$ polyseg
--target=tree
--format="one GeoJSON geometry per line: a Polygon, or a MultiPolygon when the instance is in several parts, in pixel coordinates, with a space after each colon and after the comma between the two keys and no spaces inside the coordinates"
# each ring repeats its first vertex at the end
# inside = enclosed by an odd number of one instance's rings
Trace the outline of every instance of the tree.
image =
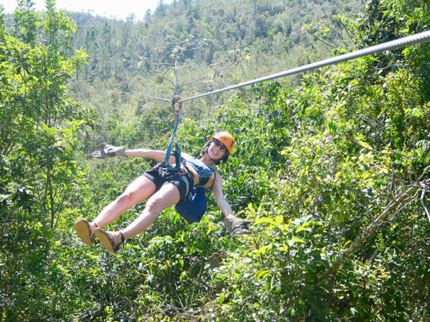
{"type": "Polygon", "coordinates": [[[30,0],[21,0],[14,14],[14,20],[11,36],[6,32],[3,9],[0,5],[0,73],[1,77],[0,106],[0,152],[1,156],[0,169],[1,176],[0,189],[0,231],[2,250],[0,257],[1,263],[7,263],[6,271],[2,271],[1,292],[6,295],[7,300],[3,307],[3,317],[14,317],[20,310],[14,310],[15,304],[25,305],[25,295],[15,291],[19,298],[18,302],[9,292],[13,288],[20,288],[13,279],[14,272],[23,270],[24,257],[30,260],[44,255],[40,253],[44,248],[39,248],[41,236],[49,238],[55,231],[62,213],[71,200],[77,198],[75,188],[79,181],[79,169],[73,160],[78,144],[76,137],[77,131],[87,124],[92,124],[94,117],[92,110],[84,108],[65,95],[66,84],[75,69],[79,69],[84,63],[86,55],[83,51],[71,52],[70,38],[76,28],[62,10],[55,10],[55,0],[47,0],[45,16],[33,10],[34,3],[30,0]]]}

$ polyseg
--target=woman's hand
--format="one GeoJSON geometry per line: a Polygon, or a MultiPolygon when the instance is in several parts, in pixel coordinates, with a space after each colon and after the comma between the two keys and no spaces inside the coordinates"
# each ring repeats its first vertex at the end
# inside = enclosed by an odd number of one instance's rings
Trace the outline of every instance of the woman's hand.
{"type": "Polygon", "coordinates": [[[101,145],[101,149],[100,151],[96,151],[92,153],[92,157],[100,159],[105,159],[111,157],[121,156],[125,156],[125,147],[117,147],[109,145],[103,144],[101,145]]]}
{"type": "Polygon", "coordinates": [[[243,220],[234,216],[233,213],[230,213],[225,216],[224,221],[225,226],[232,232],[239,235],[252,234],[252,233],[249,228],[248,225],[252,223],[252,221],[250,220],[243,220]]]}

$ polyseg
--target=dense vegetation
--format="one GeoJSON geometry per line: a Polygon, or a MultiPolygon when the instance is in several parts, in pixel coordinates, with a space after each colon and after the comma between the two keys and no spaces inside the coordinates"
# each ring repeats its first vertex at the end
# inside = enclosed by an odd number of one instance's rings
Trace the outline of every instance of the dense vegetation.
{"type": "MultiPolygon", "coordinates": [[[[135,91],[169,98],[172,77],[156,65],[177,58],[183,83],[209,74],[215,88],[321,58],[335,45],[334,55],[430,29],[430,6],[419,0],[368,0],[357,17],[340,16],[325,23],[313,8],[330,8],[330,3],[285,1],[218,2],[181,0],[159,8],[140,23],[131,18],[126,23],[75,15],[85,21],[78,27],[49,0],[43,16],[31,10],[31,2],[22,1],[7,29],[4,15],[0,13],[0,176],[0,318],[9,321],[428,321],[430,277],[429,249],[430,219],[426,206],[429,202],[430,168],[430,44],[425,43],[351,61],[292,79],[262,84],[221,97],[185,104],[186,117],[180,128],[179,139],[185,152],[197,155],[199,147],[217,130],[230,131],[239,144],[227,164],[218,168],[223,178],[225,194],[238,216],[254,220],[253,235],[239,237],[228,233],[213,199],[209,198],[208,212],[200,224],[187,225],[172,208],[163,212],[149,230],[129,240],[116,256],[111,255],[99,244],[91,248],[80,243],[73,229],[74,220],[93,217],[124,190],[128,183],[152,165],[151,161],[128,158],[90,160],[87,154],[101,143],[164,149],[172,128],[170,109],[159,102],[140,97],[135,91]],[[236,55],[234,67],[225,70],[223,79],[214,67],[225,55],[236,55]],[[316,14],[299,21],[319,41],[295,27],[301,16],[298,8],[316,14]],[[202,46],[191,55],[181,48],[187,46],[202,46]],[[336,34],[349,34],[350,40],[343,42],[336,34]],[[153,51],[154,47],[162,49],[167,58],[153,51]],[[290,61],[290,53],[304,54],[290,61]]],[[[131,209],[107,229],[116,230],[130,223],[143,210],[144,202],[131,209]]],[[[186,88],[198,92],[206,91],[209,82],[186,88]]],[[[339,13],[335,1],[327,16],[339,13]]]]}

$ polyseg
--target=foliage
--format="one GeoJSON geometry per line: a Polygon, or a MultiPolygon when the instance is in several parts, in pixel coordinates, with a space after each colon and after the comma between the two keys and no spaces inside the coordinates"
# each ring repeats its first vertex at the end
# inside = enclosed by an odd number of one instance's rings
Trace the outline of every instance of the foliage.
{"type": "MultiPolygon", "coordinates": [[[[86,55],[80,51],[69,57],[70,47],[70,35],[74,30],[73,23],[60,11],[56,11],[54,1],[47,1],[47,11],[44,18],[33,10],[34,3],[20,0],[18,9],[14,12],[14,22],[11,35],[7,34],[3,22],[4,16],[0,12],[0,67],[1,71],[0,104],[0,117],[2,126],[0,131],[1,175],[0,233],[2,251],[0,257],[2,272],[1,288],[2,318],[14,320],[23,315],[35,316],[29,301],[36,300],[39,294],[43,301],[44,293],[50,282],[40,277],[43,271],[39,268],[49,262],[51,243],[47,240],[55,235],[64,210],[79,197],[79,187],[82,183],[82,171],[76,166],[74,154],[77,147],[77,131],[86,124],[92,124],[94,116],[91,110],[83,108],[65,95],[65,87],[74,70],[84,63],[86,55]],[[28,296],[27,291],[36,292],[34,299],[28,296]],[[41,294],[37,291],[32,283],[39,285],[41,294]]],[[[42,302],[37,302],[37,306],[43,307],[42,302]]]]}
{"type": "MultiPolygon", "coordinates": [[[[8,35],[3,27],[0,34],[1,74],[1,224],[0,283],[1,319],[7,321],[194,321],[428,321],[429,260],[428,239],[430,227],[423,208],[430,200],[423,192],[430,184],[428,55],[430,51],[426,43],[348,62],[305,75],[297,88],[285,80],[253,86],[251,90],[232,93],[232,97],[184,104],[185,117],[177,135],[184,151],[198,157],[200,147],[218,130],[229,131],[236,139],[237,145],[227,164],[217,167],[223,179],[225,195],[237,215],[254,221],[251,236],[235,236],[227,231],[213,197],[208,193],[208,211],[200,224],[187,225],[171,208],[164,211],[149,229],[127,241],[119,253],[113,257],[97,242],[94,248],[79,243],[73,228],[74,220],[84,217],[91,219],[120,194],[134,178],[153,165],[152,161],[128,158],[89,160],[88,155],[100,142],[164,149],[171,132],[173,119],[170,109],[160,104],[157,110],[142,97],[131,95],[127,84],[116,71],[105,78],[84,82],[76,76],[68,79],[68,93],[96,108],[99,118],[64,95],[66,76],[83,64],[84,53],[78,51],[69,56],[72,25],[65,15],[53,9],[43,18],[31,9],[31,3],[23,2],[15,15],[14,28],[8,35]],[[53,25],[63,31],[53,33],[53,25]]],[[[358,47],[428,29],[428,4],[405,0],[379,1],[369,0],[357,20],[339,18],[353,37],[351,43],[358,47]]],[[[169,7],[161,3],[155,14],[146,16],[148,38],[162,19],[181,6],[188,27],[197,28],[206,9],[198,6],[201,2],[177,1],[169,7]]],[[[277,6],[261,11],[268,2],[252,1],[245,4],[256,17],[255,44],[264,43],[272,31],[263,28],[277,6]]],[[[146,204],[141,202],[105,229],[118,230],[130,224],[146,204]]],[[[214,20],[233,22],[242,12],[212,6],[214,20]]],[[[154,95],[158,95],[152,81],[137,75],[133,78],[134,89],[153,85],[154,95]]],[[[184,41],[192,30],[174,26],[175,37],[184,41]]],[[[136,23],[115,23],[131,34],[136,23]]],[[[107,46],[115,46],[113,36],[102,43],[107,46]]],[[[349,50],[336,48],[335,54],[349,50]]]]}

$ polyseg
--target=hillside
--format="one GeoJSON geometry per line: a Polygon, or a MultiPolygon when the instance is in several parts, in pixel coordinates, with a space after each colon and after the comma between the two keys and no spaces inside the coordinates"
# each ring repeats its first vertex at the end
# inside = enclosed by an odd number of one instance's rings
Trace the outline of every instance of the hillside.
{"type": "MultiPolygon", "coordinates": [[[[331,19],[336,14],[357,14],[362,4],[358,1],[350,1],[346,3],[339,1],[254,1],[250,2],[230,1],[227,7],[224,1],[200,0],[196,1],[176,1],[169,5],[160,4],[153,15],[146,15],[143,21],[136,21],[131,18],[126,22],[106,21],[102,19],[86,17],[82,14],[72,13],[71,16],[78,25],[79,29],[73,40],[73,47],[84,48],[93,58],[90,66],[91,71],[86,72],[86,79],[100,78],[105,79],[113,76],[122,80],[127,77],[139,76],[144,77],[151,76],[158,68],[150,64],[166,63],[173,49],[183,48],[184,54],[176,58],[182,63],[189,62],[198,72],[216,64],[230,51],[248,49],[249,53],[256,59],[259,66],[257,75],[262,73],[264,68],[271,68],[271,72],[277,70],[272,61],[270,65],[266,58],[294,62],[303,63],[313,55],[318,54],[322,47],[315,48],[315,43],[301,29],[303,25],[326,19],[331,24],[336,23],[331,19]],[[298,46],[309,50],[304,57],[295,57],[293,48],[298,46]],[[164,50],[162,55],[156,48],[164,50]]],[[[334,33],[327,40],[342,44],[334,33]]],[[[283,64],[282,68],[288,66],[286,62],[277,62],[283,64]]]]}
{"type": "MultiPolygon", "coordinates": [[[[249,80],[325,58],[330,56],[333,48],[316,40],[302,29],[303,25],[316,21],[310,31],[316,32],[322,18],[327,19],[327,25],[338,28],[347,42],[352,43],[339,20],[333,20],[333,15],[341,13],[352,17],[361,7],[360,1],[351,1],[347,4],[340,1],[279,1],[275,2],[259,1],[246,2],[240,1],[229,2],[227,7],[224,2],[210,0],[198,1],[176,1],[169,5],[161,4],[152,15],[147,14],[142,22],[130,18],[127,22],[111,21],[72,12],[71,17],[78,22],[78,29],[71,42],[74,49],[84,48],[91,57],[87,59],[88,64],[69,81],[69,95],[78,101],[95,109],[101,119],[100,126],[105,129],[112,126],[129,128],[131,118],[141,119],[141,114],[166,105],[161,101],[143,96],[148,95],[170,99],[174,94],[174,62],[177,61],[179,94],[185,97],[249,80]],[[183,86],[195,80],[199,81],[183,86]]],[[[101,130],[91,137],[91,142],[85,142],[84,150],[89,153],[102,142],[140,146],[147,144],[150,140],[139,136],[136,142],[128,136],[123,141],[117,130],[113,136],[101,130]]],[[[186,110],[191,118],[198,120],[210,114],[210,107],[218,105],[227,100],[232,93],[228,92],[209,99],[188,102],[186,110]]],[[[340,48],[346,46],[334,32],[327,32],[326,41],[340,48]]],[[[301,74],[287,79],[286,86],[300,86],[301,74]]],[[[244,98],[249,88],[236,93],[244,98]]]]}
{"type": "MultiPolygon", "coordinates": [[[[40,16],[23,1],[9,30],[0,12],[0,300],[2,321],[412,321],[427,322],[429,309],[430,175],[430,42],[423,43],[354,60],[288,79],[268,82],[220,96],[184,104],[185,116],[179,128],[178,139],[183,151],[198,157],[201,147],[218,131],[229,131],[237,141],[227,163],[214,167],[223,184],[223,194],[237,217],[252,220],[251,235],[241,236],[229,232],[211,190],[206,188],[207,211],[201,222],[189,225],[171,208],[164,210],[147,230],[127,240],[116,255],[110,254],[97,239],[92,247],[83,244],[77,236],[73,224],[82,217],[91,221],[130,185],[131,181],[156,164],[152,159],[123,157],[95,160],[90,155],[102,141],[121,146],[165,150],[173,127],[173,116],[167,103],[143,97],[138,92],[168,98],[172,96],[172,71],[159,64],[178,59],[181,83],[209,74],[209,81],[186,88],[194,93],[235,83],[304,63],[430,30],[430,7],[426,2],[399,0],[383,1],[369,0],[355,13],[356,4],[314,1],[177,1],[146,16],[144,21],[120,22],[72,14],[81,22],[74,34],[74,24],[48,0],[46,15],[40,16]],[[217,73],[230,54],[231,67],[217,73]],[[320,42],[297,26],[305,25],[320,42]],[[330,10],[326,23],[320,20],[330,10]],[[185,51],[199,45],[199,50],[185,51]]],[[[102,229],[113,231],[124,229],[145,211],[146,202],[140,202],[102,229]]]]}

